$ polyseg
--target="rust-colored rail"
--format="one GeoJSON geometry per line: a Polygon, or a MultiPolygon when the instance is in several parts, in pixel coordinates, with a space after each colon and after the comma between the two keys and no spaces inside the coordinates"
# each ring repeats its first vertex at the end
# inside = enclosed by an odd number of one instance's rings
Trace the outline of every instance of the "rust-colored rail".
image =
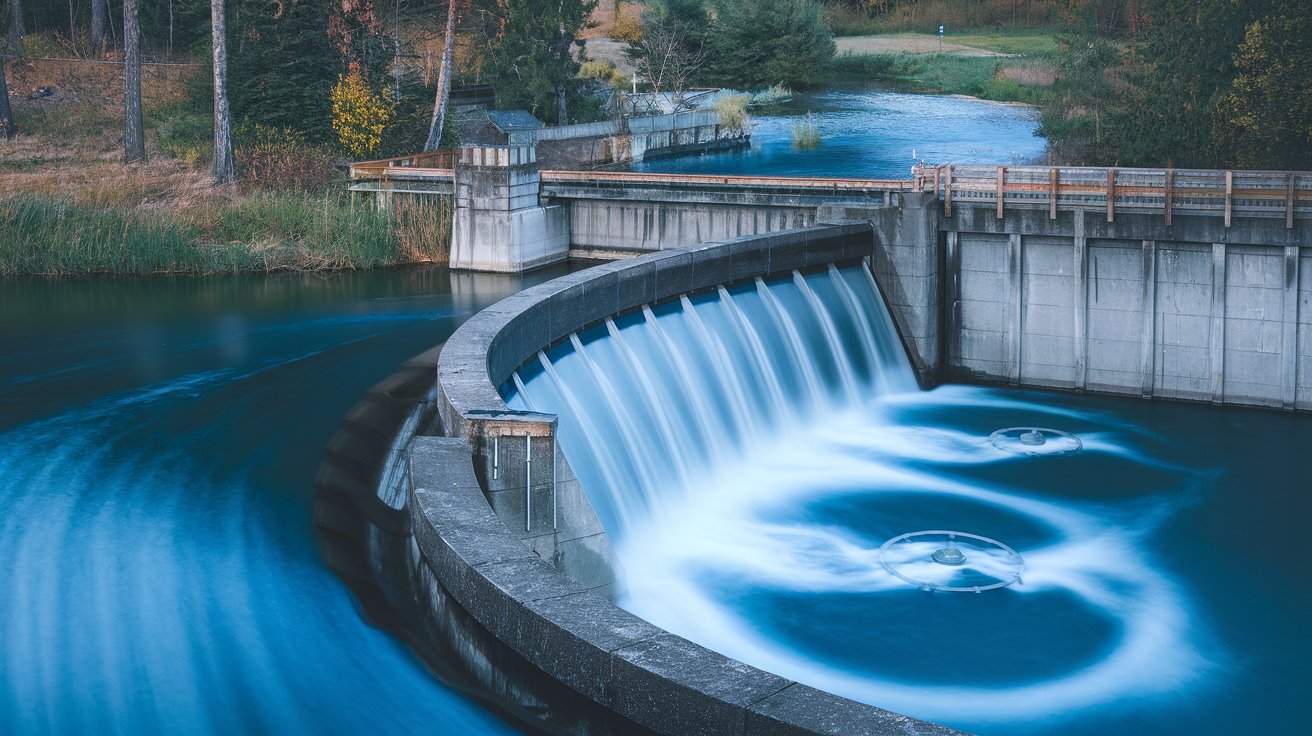
{"type": "Polygon", "coordinates": [[[946,164],[934,167],[918,167],[915,172],[915,189],[940,193],[946,215],[951,216],[954,203],[995,206],[998,219],[1003,217],[1007,207],[1046,207],[1051,220],[1057,217],[1058,207],[1105,211],[1107,221],[1113,223],[1118,212],[1159,213],[1169,225],[1177,214],[1220,215],[1228,228],[1236,216],[1283,218],[1291,230],[1296,218],[1312,219],[1312,172],[1189,170],[1123,168],[1059,167],[1019,167],[946,164]]]}
{"type": "Polygon", "coordinates": [[[728,186],[795,189],[898,191],[909,191],[914,188],[915,180],[805,177],[774,177],[731,175],[675,174],[634,172],[555,170],[543,170],[541,174],[543,182],[561,183],[565,182],[625,184],[728,186]]]}
{"type": "Polygon", "coordinates": [[[418,173],[428,170],[449,172],[454,164],[454,150],[436,150],[399,157],[351,163],[349,167],[349,179],[384,178],[394,172],[389,170],[400,168],[418,173]]]}

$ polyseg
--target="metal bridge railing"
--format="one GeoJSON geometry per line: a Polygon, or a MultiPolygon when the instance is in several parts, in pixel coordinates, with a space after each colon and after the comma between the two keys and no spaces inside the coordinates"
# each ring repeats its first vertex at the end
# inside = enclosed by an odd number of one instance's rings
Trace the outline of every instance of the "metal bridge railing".
{"type": "Polygon", "coordinates": [[[945,164],[933,167],[917,167],[914,173],[916,190],[937,192],[943,201],[946,215],[951,216],[953,204],[991,204],[1000,219],[1007,207],[1046,208],[1054,220],[1059,209],[1105,210],[1107,222],[1113,222],[1118,211],[1161,214],[1168,225],[1176,214],[1223,216],[1227,228],[1235,216],[1285,219],[1287,228],[1292,228],[1295,219],[1312,219],[1312,172],[1238,171],[1074,167],[1025,167],[945,164]]]}

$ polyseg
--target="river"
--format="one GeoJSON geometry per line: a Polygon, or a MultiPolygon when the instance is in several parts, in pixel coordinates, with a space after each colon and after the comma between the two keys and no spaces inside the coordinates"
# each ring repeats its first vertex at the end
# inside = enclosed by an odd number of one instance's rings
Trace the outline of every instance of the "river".
{"type": "Polygon", "coordinates": [[[642,162],[633,167],[635,171],[676,173],[873,178],[907,178],[915,162],[1024,164],[1041,160],[1047,143],[1038,133],[1038,109],[1027,106],[989,102],[965,97],[917,94],[847,87],[796,94],[789,102],[753,112],[751,149],[642,162]],[[793,145],[792,128],[809,113],[820,134],[822,142],[814,149],[800,149],[793,145]]]}

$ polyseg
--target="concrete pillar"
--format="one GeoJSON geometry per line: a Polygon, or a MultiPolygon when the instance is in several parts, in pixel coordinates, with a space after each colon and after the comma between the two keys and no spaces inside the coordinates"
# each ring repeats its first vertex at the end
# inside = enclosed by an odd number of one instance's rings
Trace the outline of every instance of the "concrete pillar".
{"type": "Polygon", "coordinates": [[[1142,245],[1143,271],[1142,315],[1143,321],[1143,329],[1141,359],[1142,381],[1142,394],[1146,399],[1154,394],[1156,337],[1155,331],[1156,295],[1156,242],[1152,240],[1143,240],[1142,245]]]}
{"type": "Polygon", "coordinates": [[[539,204],[540,179],[534,146],[480,146],[459,148],[455,163],[455,203],[450,264],[453,269],[500,272],[522,272],[564,260],[569,253],[569,210],[560,206],[544,207],[539,204]]]}
{"type": "Polygon", "coordinates": [[[1222,243],[1212,243],[1213,260],[1212,325],[1210,333],[1210,359],[1211,391],[1213,403],[1222,403],[1224,395],[1224,358],[1226,294],[1226,246],[1222,243]]]}
{"type": "Polygon", "coordinates": [[[1074,302],[1073,344],[1075,364],[1073,380],[1075,389],[1084,389],[1087,381],[1087,359],[1088,349],[1087,332],[1088,310],[1087,261],[1087,240],[1084,222],[1084,210],[1080,209],[1074,212],[1074,243],[1073,256],[1074,302]]]}
{"type": "Polygon", "coordinates": [[[1008,305],[1006,341],[1008,373],[1008,381],[1014,385],[1020,382],[1022,354],[1021,348],[1023,329],[1022,321],[1024,312],[1022,299],[1023,259],[1021,235],[1017,233],[1011,233],[1008,238],[1007,253],[1008,275],[1008,305]]]}
{"type": "Polygon", "coordinates": [[[1283,392],[1282,399],[1282,408],[1293,410],[1296,406],[1297,393],[1298,337],[1299,315],[1299,284],[1300,250],[1297,245],[1284,247],[1284,272],[1285,276],[1284,295],[1282,351],[1283,352],[1282,373],[1283,392]]]}
{"type": "Polygon", "coordinates": [[[882,207],[857,206],[844,204],[820,205],[814,221],[824,223],[869,222],[874,229],[874,244],[871,261],[873,274],[890,310],[921,384],[928,387],[937,383],[942,362],[940,357],[941,311],[940,252],[938,244],[940,209],[934,192],[906,192],[895,198],[896,205],[882,207]]]}

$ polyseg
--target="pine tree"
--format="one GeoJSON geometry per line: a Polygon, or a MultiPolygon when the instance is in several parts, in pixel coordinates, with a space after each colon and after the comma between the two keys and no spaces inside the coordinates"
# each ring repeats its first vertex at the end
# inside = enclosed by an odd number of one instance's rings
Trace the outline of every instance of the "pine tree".
{"type": "Polygon", "coordinates": [[[780,83],[790,86],[806,86],[816,83],[824,68],[835,54],[835,45],[824,19],[822,6],[815,0],[714,0],[715,18],[707,42],[709,49],[707,74],[716,82],[730,86],[761,86],[780,83]]]}
{"type": "Polygon", "coordinates": [[[486,0],[475,42],[475,61],[481,75],[496,85],[499,105],[512,108],[521,107],[550,122],[566,123],[562,101],[577,95],[577,73],[579,65],[570,52],[578,32],[583,28],[596,5],[597,0],[557,0],[553,2],[538,0],[486,0]]]}
{"type": "Polygon", "coordinates": [[[311,143],[333,141],[330,119],[330,92],[343,68],[328,32],[328,4],[323,2],[307,0],[288,0],[280,4],[248,3],[232,19],[232,36],[236,46],[228,60],[228,92],[233,118],[240,123],[258,124],[277,129],[289,128],[303,132],[311,143]]]}
{"type": "Polygon", "coordinates": [[[1237,165],[1245,168],[1312,169],[1312,67],[1306,62],[1312,54],[1312,10],[1301,0],[1283,0],[1266,16],[1248,25],[1243,43],[1233,58],[1237,74],[1216,110],[1217,140],[1222,149],[1232,154],[1237,165]]]}

